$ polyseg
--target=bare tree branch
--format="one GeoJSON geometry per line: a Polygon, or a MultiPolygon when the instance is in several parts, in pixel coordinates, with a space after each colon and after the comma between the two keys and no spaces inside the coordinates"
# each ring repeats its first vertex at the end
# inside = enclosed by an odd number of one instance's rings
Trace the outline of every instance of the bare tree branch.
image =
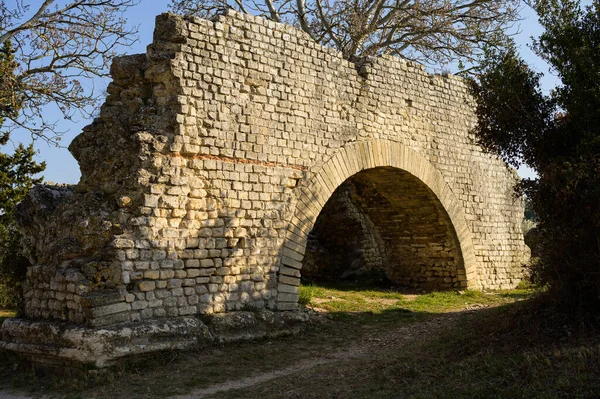
{"type": "MultiPolygon", "coordinates": [[[[3,114],[0,108],[0,121],[4,120],[2,128],[9,132],[26,129],[34,136],[55,143],[61,138],[55,123],[44,118],[44,107],[50,104],[56,105],[67,119],[71,119],[77,111],[85,117],[89,117],[98,99],[98,93],[82,83],[96,77],[107,76],[110,61],[121,46],[130,46],[135,40],[136,28],[128,27],[122,13],[140,0],[73,0],[57,3],[53,0],[45,0],[31,15],[30,4],[21,0],[12,8],[7,7],[4,2],[0,2],[0,46],[10,42],[14,52],[16,66],[10,89],[19,100],[19,117],[3,114]]],[[[4,78],[0,92],[7,92],[4,78]]],[[[0,106],[5,99],[0,97],[0,106]]]]}
{"type": "MultiPolygon", "coordinates": [[[[484,45],[502,46],[506,29],[511,27],[518,17],[519,0],[303,0],[235,0],[245,4],[251,9],[272,20],[298,26],[320,44],[331,46],[342,52],[343,56],[348,59],[387,53],[418,61],[428,65],[441,65],[456,61],[474,62],[481,53],[484,45]]],[[[201,15],[207,18],[219,11],[214,0],[172,0],[171,9],[176,12],[201,15]]]]}
{"type": "Polygon", "coordinates": [[[306,11],[305,0],[296,0],[298,20],[303,31],[309,34],[311,38],[315,39],[315,35],[307,20],[307,15],[306,11]]]}
{"type": "Polygon", "coordinates": [[[16,27],[15,28],[4,33],[0,37],[0,43],[4,43],[11,38],[16,34],[21,31],[23,31],[31,28],[35,22],[39,20],[46,10],[55,0],[46,0],[40,7],[36,13],[28,20],[22,24],[16,27]]]}
{"type": "MultiPolygon", "coordinates": [[[[334,32],[333,28],[329,22],[328,18],[325,15],[322,8],[320,0],[315,0],[317,11],[317,17],[319,21],[322,26],[324,31],[335,44],[336,48],[340,49],[343,47],[338,37],[334,32]]],[[[317,41],[319,42],[323,40],[322,39],[317,41]]]]}
{"type": "Polygon", "coordinates": [[[281,22],[281,19],[271,0],[265,0],[266,3],[268,7],[271,17],[271,19],[277,22],[281,22]]]}

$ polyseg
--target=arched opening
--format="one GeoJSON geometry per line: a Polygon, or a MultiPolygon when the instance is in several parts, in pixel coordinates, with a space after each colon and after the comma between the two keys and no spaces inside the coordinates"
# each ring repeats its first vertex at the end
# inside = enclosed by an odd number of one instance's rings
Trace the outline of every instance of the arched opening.
{"type": "Polygon", "coordinates": [[[401,287],[428,290],[441,290],[466,286],[465,275],[459,243],[451,220],[433,191],[419,179],[406,171],[392,167],[377,167],[357,172],[338,186],[321,210],[308,237],[305,254],[302,263],[301,273],[303,281],[322,282],[335,282],[351,280],[372,284],[391,284],[401,287]]]}
{"type": "MultiPolygon", "coordinates": [[[[368,219],[372,222],[378,220],[380,237],[396,237],[397,241],[390,240],[386,253],[386,259],[396,260],[400,266],[409,264],[410,259],[421,260],[419,279],[430,278],[430,287],[441,281],[447,285],[471,288],[478,287],[477,274],[478,265],[469,226],[466,221],[463,202],[458,200],[442,174],[423,156],[413,149],[400,143],[386,140],[370,140],[351,143],[339,150],[325,162],[314,167],[297,185],[293,214],[288,224],[288,229],[279,254],[277,310],[292,310],[297,308],[299,287],[304,265],[306,252],[312,250],[308,242],[314,239],[313,231],[318,217],[336,191],[348,181],[352,183],[365,179],[368,184],[380,179],[383,184],[377,184],[381,192],[371,200],[367,201],[363,209],[387,209],[387,216],[383,213],[368,219]],[[406,215],[405,220],[416,220],[419,214],[428,216],[433,222],[429,224],[420,224],[430,228],[439,224],[445,227],[438,241],[442,246],[418,244],[418,235],[397,235],[392,233],[399,230],[403,225],[399,215],[406,215]],[[443,271],[434,277],[433,273],[442,261],[440,257],[445,258],[443,262],[451,262],[457,273],[441,278],[443,271]],[[402,194],[414,201],[402,201],[402,194]],[[377,207],[377,197],[385,202],[377,207]],[[444,248],[448,249],[451,256],[442,253],[444,248]],[[404,241],[415,245],[401,246],[404,241]],[[435,212],[423,212],[422,209],[431,209],[435,212]],[[423,256],[427,250],[431,251],[428,257],[423,256]],[[437,261],[432,252],[437,252],[437,261]],[[406,185],[399,185],[400,180],[406,185]],[[393,252],[396,257],[388,255],[393,252]]],[[[412,268],[397,267],[390,278],[402,280],[407,271],[414,271],[419,263],[415,261],[412,268]]],[[[334,219],[328,223],[332,227],[336,225],[334,219]]]]}

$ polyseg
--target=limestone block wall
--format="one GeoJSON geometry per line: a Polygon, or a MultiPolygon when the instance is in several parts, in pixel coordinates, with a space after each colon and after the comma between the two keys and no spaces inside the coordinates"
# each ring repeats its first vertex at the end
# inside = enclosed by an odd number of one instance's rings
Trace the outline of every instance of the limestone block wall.
{"type": "Polygon", "coordinates": [[[507,288],[517,284],[525,251],[521,232],[522,204],[512,196],[515,175],[500,160],[483,153],[468,134],[475,120],[465,83],[457,77],[428,75],[421,66],[390,57],[367,59],[355,64],[344,60],[339,53],[315,44],[306,34],[291,27],[231,11],[213,21],[165,14],[158,16],[154,38],[146,54],[117,58],[111,71],[113,79],[100,115],[69,147],[81,166],[82,177],[77,187],[67,188],[37,187],[20,208],[22,229],[25,234],[32,263],[25,290],[24,315],[34,318],[65,320],[95,326],[157,318],[231,311],[249,308],[294,309],[307,238],[321,210],[338,186],[360,171],[380,167],[396,169],[416,179],[435,200],[435,209],[452,227],[444,232],[446,242],[454,241],[449,272],[450,283],[473,288],[507,288]]]}
{"type": "Polygon", "coordinates": [[[363,196],[358,195],[355,183],[350,179],[338,187],[321,211],[308,238],[301,270],[304,279],[311,282],[333,282],[350,278],[359,278],[365,274],[371,278],[385,277],[386,246],[376,226],[359,203],[363,196]]]}

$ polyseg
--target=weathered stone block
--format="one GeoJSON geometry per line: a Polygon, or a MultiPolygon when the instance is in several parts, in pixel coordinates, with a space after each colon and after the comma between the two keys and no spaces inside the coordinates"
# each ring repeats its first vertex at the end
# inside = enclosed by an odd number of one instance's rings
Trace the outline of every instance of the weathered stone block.
{"type": "Polygon", "coordinates": [[[140,281],[142,282],[138,283],[138,289],[143,292],[152,291],[156,288],[156,283],[153,281],[140,281]]]}

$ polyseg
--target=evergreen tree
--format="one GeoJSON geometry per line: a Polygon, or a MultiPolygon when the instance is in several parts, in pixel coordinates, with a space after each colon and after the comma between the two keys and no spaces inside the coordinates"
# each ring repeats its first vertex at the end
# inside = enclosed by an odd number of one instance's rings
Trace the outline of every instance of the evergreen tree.
{"type": "MultiPolygon", "coordinates": [[[[44,170],[45,163],[37,163],[33,158],[35,153],[32,145],[26,146],[19,144],[12,154],[0,153],[0,308],[16,308],[21,283],[25,277],[28,262],[21,254],[20,243],[20,235],[14,225],[13,216],[16,204],[24,198],[30,188],[35,184],[41,183],[42,179],[33,177],[44,170]]],[[[14,72],[17,66],[14,60],[14,55],[10,42],[6,42],[0,52],[0,129],[6,116],[17,116],[20,106],[20,100],[15,89],[15,76],[14,72]]],[[[8,133],[0,133],[0,144],[6,149],[10,139],[8,133]]]]}
{"type": "MultiPolygon", "coordinates": [[[[6,117],[16,117],[20,108],[20,101],[19,101],[15,71],[17,67],[14,57],[14,51],[11,42],[7,40],[0,49],[0,129],[3,125],[6,117]]],[[[8,141],[8,133],[4,133],[0,132],[0,145],[5,145],[8,141]]]]}

